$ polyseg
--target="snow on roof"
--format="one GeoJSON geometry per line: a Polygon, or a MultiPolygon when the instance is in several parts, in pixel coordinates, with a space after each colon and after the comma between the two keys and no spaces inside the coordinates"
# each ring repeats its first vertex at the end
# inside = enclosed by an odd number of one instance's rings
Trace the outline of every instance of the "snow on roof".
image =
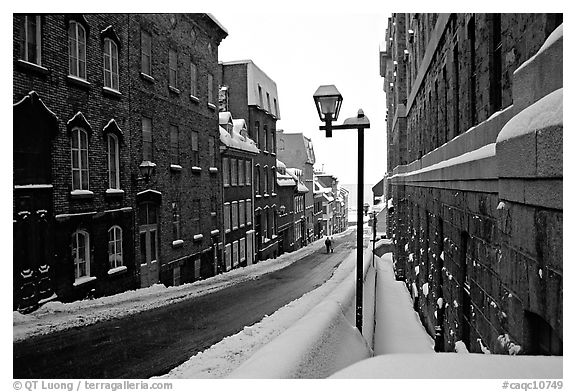
{"type": "Polygon", "coordinates": [[[256,146],[254,142],[249,138],[242,135],[232,130],[232,135],[225,130],[222,126],[219,126],[220,136],[220,141],[228,147],[230,147],[253,153],[259,153],[260,151],[256,146]]]}
{"type": "Polygon", "coordinates": [[[226,125],[230,123],[231,122],[233,122],[231,113],[229,112],[219,112],[219,124],[222,125],[226,125]]]}
{"type": "Polygon", "coordinates": [[[226,28],[210,13],[205,14],[224,32],[228,35],[228,32],[226,28]]]}
{"type": "Polygon", "coordinates": [[[545,96],[533,104],[523,110],[506,123],[498,135],[497,142],[499,142],[549,127],[563,124],[563,87],[545,96]]]}
{"type": "Polygon", "coordinates": [[[358,362],[334,374],[329,378],[361,379],[365,378],[384,379],[511,379],[562,379],[563,356],[520,356],[452,353],[435,353],[427,354],[419,353],[417,354],[393,354],[381,355],[358,362]]]}
{"type": "Polygon", "coordinates": [[[243,136],[246,136],[247,130],[246,121],[243,119],[234,119],[232,120],[233,124],[233,131],[243,136]]]}
{"type": "Polygon", "coordinates": [[[286,169],[286,165],[281,161],[278,159],[276,159],[276,166],[277,168],[281,168],[286,169]]]}
{"type": "Polygon", "coordinates": [[[291,186],[296,186],[296,182],[290,175],[286,174],[277,174],[277,182],[278,186],[286,187],[291,186]]]}

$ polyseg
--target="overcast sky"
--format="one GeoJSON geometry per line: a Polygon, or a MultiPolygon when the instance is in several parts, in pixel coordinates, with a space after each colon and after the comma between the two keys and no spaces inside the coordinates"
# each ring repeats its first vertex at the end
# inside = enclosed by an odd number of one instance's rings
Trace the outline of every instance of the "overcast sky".
{"type": "Polygon", "coordinates": [[[357,130],[334,131],[331,139],[326,138],[324,132],[318,130],[320,123],[314,104],[312,95],[320,84],[335,84],[344,98],[338,123],[349,117],[355,117],[359,108],[363,109],[371,124],[371,128],[365,131],[365,184],[374,184],[382,178],[386,170],[385,95],[383,91],[383,80],[379,74],[379,45],[384,41],[387,17],[392,14],[382,9],[368,9],[364,13],[336,12],[326,15],[314,10],[307,12],[300,8],[298,13],[290,12],[243,13],[223,10],[212,13],[230,33],[219,46],[219,61],[228,61],[250,59],[277,83],[281,119],[277,123],[277,128],[289,133],[302,132],[312,139],[316,156],[316,166],[338,177],[341,184],[357,182],[357,130]]]}

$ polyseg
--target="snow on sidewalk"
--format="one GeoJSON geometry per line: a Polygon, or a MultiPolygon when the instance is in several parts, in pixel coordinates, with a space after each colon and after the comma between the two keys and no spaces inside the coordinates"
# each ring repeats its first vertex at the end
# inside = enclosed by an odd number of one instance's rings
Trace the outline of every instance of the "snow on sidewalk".
{"type": "MultiPolygon", "coordinates": [[[[239,268],[207,279],[177,286],[168,287],[158,284],[145,288],[124,292],[116,295],[89,300],[83,300],[70,303],[64,303],[57,301],[49,302],[33,313],[24,315],[13,311],[13,342],[19,341],[30,337],[93,324],[107,320],[120,318],[144,311],[208,294],[242,282],[255,279],[263,275],[284,268],[324,247],[324,241],[322,239],[291,253],[286,253],[276,259],[269,259],[243,268],[239,268]]],[[[356,228],[351,228],[333,237],[339,238],[350,233],[356,228]]]]}
{"type": "Polygon", "coordinates": [[[374,355],[398,353],[434,353],[434,341],[427,333],[421,323],[417,313],[413,309],[411,297],[404,283],[395,280],[392,263],[392,253],[385,253],[382,258],[376,257],[377,278],[376,289],[376,299],[374,345],[374,355]]]}

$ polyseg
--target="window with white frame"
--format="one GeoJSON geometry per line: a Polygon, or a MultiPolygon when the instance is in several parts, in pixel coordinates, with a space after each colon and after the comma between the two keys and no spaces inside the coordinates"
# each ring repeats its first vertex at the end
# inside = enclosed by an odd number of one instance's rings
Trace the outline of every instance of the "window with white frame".
{"type": "Polygon", "coordinates": [[[86,79],[86,32],[83,26],[79,23],[75,21],[71,21],[68,30],[69,65],[69,74],[82,79],[86,79]]]}
{"type": "Polygon", "coordinates": [[[234,186],[238,185],[238,170],[237,163],[238,163],[237,159],[231,159],[231,185],[234,186]]]}
{"type": "Polygon", "coordinates": [[[246,202],[246,224],[248,225],[252,223],[252,201],[251,199],[247,199],[246,202]]]}
{"type": "Polygon", "coordinates": [[[271,173],[271,181],[270,179],[271,185],[271,191],[273,195],[276,191],[275,185],[276,183],[275,175],[276,173],[276,168],[274,167],[273,166],[270,175],[271,173]]]}
{"type": "Polygon", "coordinates": [[[198,97],[198,93],[197,72],[197,66],[192,61],[190,64],[190,72],[191,76],[190,83],[190,95],[197,98],[198,97]]]}
{"type": "Polygon", "coordinates": [[[246,165],[245,172],[246,179],[245,184],[247,185],[251,185],[252,166],[252,162],[251,160],[247,160],[246,162],[245,160],[245,167],[246,165]]]}
{"type": "Polygon", "coordinates": [[[152,36],[147,32],[141,29],[141,73],[151,76],[152,74],[152,63],[151,59],[152,45],[152,36]]]}
{"type": "Polygon", "coordinates": [[[169,52],[169,86],[174,87],[172,88],[177,88],[177,56],[177,52],[174,50],[170,49],[169,52]]]}
{"type": "Polygon", "coordinates": [[[209,73],[208,76],[208,103],[213,104],[214,104],[213,89],[214,91],[213,80],[213,75],[209,73]]]}
{"type": "Polygon", "coordinates": [[[238,229],[238,203],[237,201],[233,201],[231,205],[232,209],[232,230],[234,230],[238,229]]]}
{"type": "Polygon", "coordinates": [[[108,250],[109,268],[112,269],[117,268],[123,266],[123,259],[122,236],[122,229],[116,225],[111,227],[108,231],[108,250]]]}
{"type": "Polygon", "coordinates": [[[231,230],[230,211],[230,203],[226,202],[228,203],[224,203],[224,224],[225,232],[229,232],[231,230]]]}
{"type": "Polygon", "coordinates": [[[118,45],[112,40],[107,37],[104,41],[104,86],[112,89],[119,92],[119,73],[118,50],[118,45]]]}
{"type": "Polygon", "coordinates": [[[239,203],[239,225],[240,227],[244,227],[245,223],[245,202],[244,200],[240,200],[239,203]]]}
{"type": "Polygon", "coordinates": [[[143,161],[153,161],[152,129],[152,119],[147,117],[142,117],[142,147],[143,161]]]}
{"type": "Polygon", "coordinates": [[[229,158],[223,158],[223,182],[224,186],[230,186],[230,173],[229,158]]]}
{"type": "Polygon", "coordinates": [[[72,258],[74,262],[75,276],[75,281],[78,281],[83,278],[90,277],[90,241],[88,232],[81,230],[75,231],[72,236],[72,258]]]}
{"type": "Polygon", "coordinates": [[[88,151],[88,134],[84,129],[78,128],[74,128],[71,133],[71,149],[72,171],[72,190],[88,190],[89,188],[88,151]]]}
{"type": "Polygon", "coordinates": [[[39,65],[41,65],[41,16],[31,16],[27,15],[23,17],[23,25],[21,31],[21,35],[20,58],[25,61],[39,65]]]}
{"type": "Polygon", "coordinates": [[[119,144],[118,137],[113,134],[108,134],[107,138],[108,146],[108,169],[109,185],[108,185],[110,189],[120,189],[119,151],[119,144]]]}
{"type": "Polygon", "coordinates": [[[197,131],[192,131],[191,134],[191,157],[192,163],[191,161],[192,166],[196,167],[200,167],[199,146],[199,135],[197,131]]]}

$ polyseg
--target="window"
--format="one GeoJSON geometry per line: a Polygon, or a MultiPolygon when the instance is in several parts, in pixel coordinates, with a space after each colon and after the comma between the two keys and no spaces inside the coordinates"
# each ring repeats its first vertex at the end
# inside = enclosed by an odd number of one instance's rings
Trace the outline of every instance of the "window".
{"type": "Polygon", "coordinates": [[[118,48],[115,42],[110,39],[106,38],[104,41],[104,86],[110,88],[114,90],[119,91],[119,76],[118,53],[118,48]]]}
{"type": "Polygon", "coordinates": [[[208,87],[207,85],[208,91],[208,102],[209,104],[213,104],[213,88],[214,90],[213,81],[213,75],[209,73],[208,76],[208,87]]]}
{"type": "Polygon", "coordinates": [[[179,131],[177,126],[171,125],[170,126],[170,162],[173,164],[177,165],[179,162],[179,131]]]}
{"type": "Polygon", "coordinates": [[[246,250],[245,252],[246,246],[246,238],[241,238],[239,241],[239,247],[240,245],[239,253],[240,261],[241,263],[245,261],[246,259],[246,250]]]}
{"type": "Polygon", "coordinates": [[[263,178],[264,176],[264,194],[267,194],[268,192],[268,168],[266,165],[264,168],[263,178]]]}
{"type": "Polygon", "coordinates": [[[151,70],[152,66],[151,60],[152,42],[152,38],[150,34],[142,30],[141,33],[141,72],[147,75],[151,76],[152,74],[151,70]]]}
{"type": "Polygon", "coordinates": [[[230,186],[230,175],[229,158],[223,158],[223,182],[224,186],[230,186]]]}
{"type": "Polygon", "coordinates": [[[245,173],[246,179],[245,184],[247,185],[251,185],[251,179],[252,167],[252,163],[250,160],[246,160],[248,161],[245,161],[245,173]]]}
{"type": "Polygon", "coordinates": [[[84,27],[75,21],[71,21],[68,30],[69,65],[69,74],[79,78],[86,79],[86,35],[84,27]]]}
{"type": "Polygon", "coordinates": [[[75,272],[75,279],[77,283],[82,277],[83,278],[90,276],[90,246],[89,235],[86,231],[80,230],[73,233],[72,238],[72,258],[74,262],[75,272]]]}
{"type": "Polygon", "coordinates": [[[233,266],[237,266],[238,265],[239,253],[239,241],[234,241],[233,244],[232,254],[233,260],[233,266]]]}
{"type": "Polygon", "coordinates": [[[153,161],[152,129],[152,118],[142,117],[142,145],[143,161],[153,161]]]}
{"type": "Polygon", "coordinates": [[[268,239],[268,222],[266,213],[261,215],[262,229],[262,242],[265,242],[266,239],[268,239]]]}
{"type": "Polygon", "coordinates": [[[477,122],[476,101],[476,80],[477,76],[476,61],[476,50],[475,29],[476,27],[475,22],[475,18],[473,15],[468,24],[468,33],[470,56],[470,70],[469,81],[470,85],[469,92],[469,105],[470,126],[474,126],[477,122]]]}
{"type": "Polygon", "coordinates": [[[199,146],[199,136],[197,131],[192,131],[191,134],[191,148],[192,166],[196,167],[200,167],[199,146]]]}
{"type": "Polygon", "coordinates": [[[272,139],[271,148],[273,153],[276,153],[276,134],[275,130],[271,130],[271,135],[272,139]]]}
{"type": "Polygon", "coordinates": [[[217,202],[217,198],[215,194],[212,194],[210,199],[211,205],[211,210],[210,208],[211,214],[211,227],[213,228],[217,228],[218,224],[217,215],[217,209],[218,204],[217,202]]]}
{"type": "Polygon", "coordinates": [[[201,233],[200,222],[200,203],[201,203],[200,199],[194,199],[192,202],[192,213],[191,226],[193,234],[197,234],[201,233]]]}
{"type": "Polygon", "coordinates": [[[21,37],[20,56],[22,60],[39,65],[41,65],[41,20],[40,16],[24,16],[24,21],[21,32],[21,37]]]}
{"type": "Polygon", "coordinates": [[[240,227],[244,227],[245,223],[245,216],[246,218],[245,212],[246,214],[245,207],[245,202],[244,200],[240,200],[239,203],[239,225],[240,227]]]}
{"type": "Polygon", "coordinates": [[[255,123],[253,138],[253,139],[257,146],[259,146],[259,138],[260,128],[260,124],[257,120],[255,123]]]}
{"type": "Polygon", "coordinates": [[[224,224],[225,232],[229,232],[231,229],[230,210],[230,203],[224,203],[224,224]]]}
{"type": "Polygon", "coordinates": [[[258,86],[259,101],[259,105],[262,109],[264,107],[263,103],[262,88],[259,84],[258,86]]]}
{"type": "Polygon", "coordinates": [[[501,21],[501,14],[493,14],[492,27],[492,65],[491,80],[492,114],[502,108],[502,44],[501,21]]]}
{"type": "Polygon", "coordinates": [[[254,183],[255,188],[255,192],[256,194],[260,194],[260,166],[258,165],[256,166],[255,175],[255,185],[254,183]]]}
{"type": "Polygon", "coordinates": [[[252,201],[251,199],[247,199],[246,202],[246,224],[248,225],[252,223],[252,201]]]}
{"type": "Polygon", "coordinates": [[[191,62],[190,67],[191,76],[190,83],[190,95],[194,97],[198,97],[198,93],[197,88],[198,87],[197,82],[197,65],[191,62]]]}
{"type": "Polygon", "coordinates": [[[233,201],[231,207],[232,205],[232,229],[234,230],[238,229],[238,203],[237,201],[233,201]]]}
{"type": "Polygon", "coordinates": [[[215,157],[216,159],[215,145],[215,141],[214,137],[209,137],[208,140],[209,163],[209,167],[216,167],[216,162],[215,157]]]}
{"type": "Polygon", "coordinates": [[[231,185],[234,186],[238,185],[238,169],[237,165],[238,163],[237,159],[231,159],[231,185]]]}
{"type": "Polygon", "coordinates": [[[268,92],[266,93],[267,103],[268,112],[271,112],[271,105],[270,96],[268,92]]]}
{"type": "Polygon", "coordinates": [[[173,50],[169,49],[169,86],[177,89],[177,52],[173,50]]]}
{"type": "Polygon", "coordinates": [[[263,130],[263,142],[264,148],[263,146],[264,151],[268,151],[268,130],[267,125],[264,125],[263,130]]]}
{"type": "Polygon", "coordinates": [[[276,190],[275,189],[275,182],[276,184],[275,175],[275,167],[273,167],[270,174],[271,174],[271,181],[270,179],[271,187],[271,192],[274,194],[276,190]]]}
{"type": "Polygon", "coordinates": [[[108,134],[107,138],[108,144],[108,159],[109,189],[120,189],[119,157],[119,148],[118,137],[113,134],[108,134]]]}
{"type": "Polygon", "coordinates": [[[88,190],[89,188],[88,153],[88,136],[85,130],[78,128],[74,128],[72,131],[71,149],[72,169],[72,190],[88,190]]]}
{"type": "Polygon", "coordinates": [[[180,211],[179,207],[178,202],[173,202],[172,205],[172,228],[173,240],[175,241],[181,239],[181,234],[180,215],[180,211]]]}
{"type": "Polygon", "coordinates": [[[245,161],[241,159],[239,159],[238,162],[238,185],[243,186],[245,182],[245,161]]]}
{"type": "Polygon", "coordinates": [[[122,237],[122,229],[118,226],[112,226],[108,231],[108,248],[109,268],[112,269],[117,268],[123,265],[123,260],[122,237]]]}
{"type": "Polygon", "coordinates": [[[274,107],[274,113],[277,117],[278,115],[278,109],[277,102],[276,98],[273,99],[274,107]]]}

